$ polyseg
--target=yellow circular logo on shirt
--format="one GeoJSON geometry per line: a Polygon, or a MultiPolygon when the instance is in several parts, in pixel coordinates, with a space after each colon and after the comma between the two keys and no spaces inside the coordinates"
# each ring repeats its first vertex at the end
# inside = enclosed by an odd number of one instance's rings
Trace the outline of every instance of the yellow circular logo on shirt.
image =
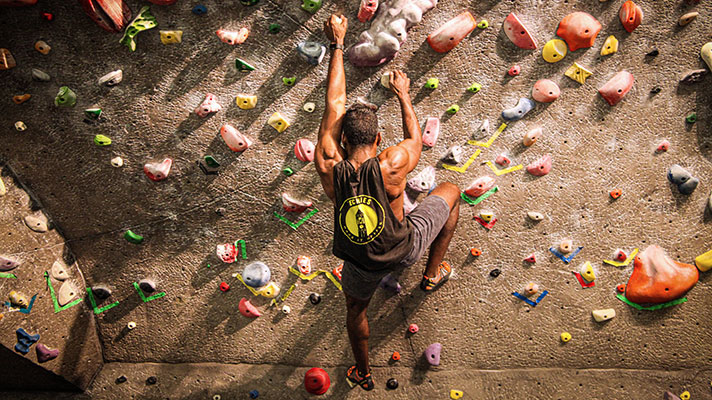
{"type": "Polygon", "coordinates": [[[341,229],[343,233],[351,242],[361,245],[369,243],[379,236],[384,227],[384,210],[380,203],[373,197],[365,195],[359,195],[346,199],[342,204],[339,211],[339,220],[341,229]]]}

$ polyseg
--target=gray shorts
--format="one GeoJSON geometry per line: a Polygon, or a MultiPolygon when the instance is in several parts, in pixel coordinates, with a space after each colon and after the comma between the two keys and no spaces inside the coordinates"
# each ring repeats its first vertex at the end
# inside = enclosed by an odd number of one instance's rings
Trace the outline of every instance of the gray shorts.
{"type": "Polygon", "coordinates": [[[450,208],[447,202],[442,197],[435,195],[428,196],[406,217],[413,228],[413,247],[408,255],[392,270],[370,271],[362,268],[345,260],[342,272],[342,286],[345,293],[352,297],[363,300],[370,299],[382,278],[393,271],[397,271],[417,263],[443,228],[450,214],[450,208]]]}

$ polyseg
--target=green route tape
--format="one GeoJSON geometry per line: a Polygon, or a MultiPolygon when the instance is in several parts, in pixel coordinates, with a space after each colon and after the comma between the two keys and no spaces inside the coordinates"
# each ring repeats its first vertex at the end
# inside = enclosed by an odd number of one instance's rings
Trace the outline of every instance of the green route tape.
{"type": "Polygon", "coordinates": [[[99,308],[97,306],[95,298],[91,289],[91,288],[87,287],[86,289],[88,294],[89,299],[95,314],[99,314],[104,312],[118,305],[120,301],[117,301],[106,306],[99,308]]]}
{"type": "Polygon", "coordinates": [[[52,298],[54,307],[55,313],[65,310],[74,306],[78,304],[82,301],[82,298],[79,298],[65,305],[60,307],[53,287],[50,278],[49,273],[45,270],[44,276],[52,298]]]}
{"type": "Polygon", "coordinates": [[[495,187],[489,190],[480,196],[473,200],[463,192],[461,194],[461,198],[467,203],[474,206],[478,204],[493,194],[498,191],[498,187],[496,185],[495,187]]]}
{"type": "Polygon", "coordinates": [[[649,311],[661,309],[687,302],[687,298],[685,297],[674,300],[668,302],[655,305],[647,307],[640,305],[631,301],[621,294],[616,295],[617,298],[630,306],[639,310],[647,310],[649,311]]]}
{"type": "Polygon", "coordinates": [[[146,303],[157,299],[166,296],[166,292],[161,292],[151,296],[150,297],[146,297],[143,293],[138,284],[139,283],[133,282],[133,285],[135,289],[144,303],[146,303]]]}
{"type": "Polygon", "coordinates": [[[0,273],[0,278],[17,279],[17,276],[11,273],[0,273]]]}
{"type": "Polygon", "coordinates": [[[236,248],[239,243],[240,249],[240,253],[243,259],[247,259],[246,248],[246,244],[245,240],[241,239],[240,239],[235,242],[235,244],[236,248]]]}
{"type": "Polygon", "coordinates": [[[275,211],[273,215],[282,221],[295,230],[311,217],[319,211],[315,208],[308,213],[308,214],[298,221],[297,222],[293,222],[288,219],[285,217],[279,214],[275,211]]]}

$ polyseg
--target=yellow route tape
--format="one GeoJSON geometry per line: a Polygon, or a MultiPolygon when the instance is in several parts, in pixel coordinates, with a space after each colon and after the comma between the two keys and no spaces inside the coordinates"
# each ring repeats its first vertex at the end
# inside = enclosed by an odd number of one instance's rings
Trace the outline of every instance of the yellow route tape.
{"type": "Polygon", "coordinates": [[[461,173],[464,173],[479,155],[482,152],[479,148],[468,160],[467,162],[460,167],[457,167],[453,165],[446,164],[442,164],[443,168],[461,173]]]}
{"type": "Polygon", "coordinates": [[[494,173],[498,176],[519,170],[523,168],[521,164],[511,167],[504,169],[499,169],[496,167],[494,165],[491,161],[487,161],[486,163],[494,173]]]}
{"type": "Polygon", "coordinates": [[[497,131],[489,138],[487,142],[482,142],[474,140],[468,140],[468,144],[482,147],[489,148],[493,142],[494,142],[507,126],[507,124],[503,123],[499,126],[499,127],[497,131]]]}
{"type": "Polygon", "coordinates": [[[629,255],[625,261],[621,262],[610,260],[603,260],[605,264],[606,263],[617,267],[627,266],[633,261],[639,250],[638,248],[635,248],[631,254],[629,255]]]}

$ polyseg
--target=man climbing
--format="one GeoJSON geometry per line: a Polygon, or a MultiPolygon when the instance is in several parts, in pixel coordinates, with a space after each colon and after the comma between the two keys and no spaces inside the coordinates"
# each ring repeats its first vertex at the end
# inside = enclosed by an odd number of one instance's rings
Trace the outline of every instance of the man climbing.
{"type": "Polygon", "coordinates": [[[367,306],[381,279],[389,273],[415,264],[429,247],[430,251],[420,288],[429,293],[447,281],[451,274],[451,267],[443,259],[455,230],[459,214],[459,188],[451,183],[439,184],[408,216],[404,216],[404,192],[407,176],[418,164],[422,148],[421,132],[409,95],[410,81],[404,72],[394,70],[390,75],[389,86],[400,102],[405,140],[378,153],[381,136],[375,109],[359,103],[346,110],[346,89],[343,62],[344,37],[347,29],[347,18],[333,14],[325,24],[325,33],[331,41],[331,58],[329,67],[325,109],[320,128],[315,161],[324,191],[334,203],[334,231],[333,254],[344,260],[342,275],[342,284],[347,306],[347,330],[356,362],[347,372],[347,380],[351,387],[358,385],[367,390],[373,389],[368,353],[369,328],[366,314],[367,306]]]}

